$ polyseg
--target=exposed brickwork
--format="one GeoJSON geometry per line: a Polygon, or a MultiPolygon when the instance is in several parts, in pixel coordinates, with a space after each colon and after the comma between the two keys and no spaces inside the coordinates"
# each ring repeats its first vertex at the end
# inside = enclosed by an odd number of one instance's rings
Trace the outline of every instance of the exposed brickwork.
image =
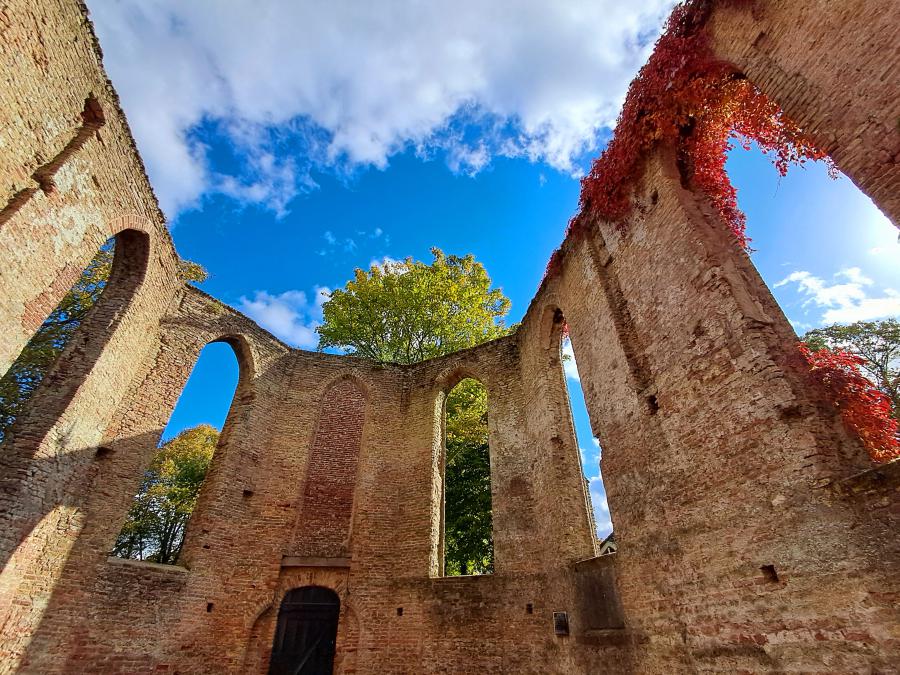
{"type": "MultiPolygon", "coordinates": [[[[176,279],[176,256],[79,4],[50,0],[0,9],[0,58],[9,81],[0,93],[0,249],[0,368],[11,362],[96,250],[110,235],[121,233],[111,285],[0,450],[0,672],[181,673],[266,672],[280,600],[293,588],[312,584],[334,589],[341,599],[337,667],[342,673],[755,672],[894,672],[900,660],[898,463],[875,470],[829,406],[807,390],[789,326],[747,257],[735,249],[715,211],[682,183],[665,148],[648,159],[633,220],[625,231],[608,222],[565,244],[559,272],[544,282],[516,335],[406,368],[290,349],[237,313],[176,279]],[[107,559],[144,469],[202,347],[212,341],[227,341],[240,361],[240,381],[177,568],[107,559]],[[488,388],[495,575],[440,579],[442,404],[447,391],[464,377],[475,377],[488,388]],[[604,448],[603,471],[620,553],[597,560],[559,351],[562,320],[569,325],[592,425],[604,448]],[[554,635],[552,612],[569,612],[570,636],[554,635]]],[[[897,15],[883,3],[762,1],[723,4],[710,20],[715,48],[824,139],[836,160],[888,213],[896,216],[897,95],[880,78],[897,69],[897,15]]]]}
{"type": "Polygon", "coordinates": [[[350,550],[350,526],[356,482],[356,472],[363,431],[365,400],[363,393],[352,380],[344,379],[330,388],[324,397],[312,445],[302,499],[299,505],[295,551],[297,556],[348,557],[350,550]]]}

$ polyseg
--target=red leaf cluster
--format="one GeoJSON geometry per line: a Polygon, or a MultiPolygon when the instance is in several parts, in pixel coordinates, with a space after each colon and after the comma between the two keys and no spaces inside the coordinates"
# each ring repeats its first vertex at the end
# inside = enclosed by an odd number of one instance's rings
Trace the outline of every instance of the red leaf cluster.
{"type": "MultiPolygon", "coordinates": [[[[745,147],[754,140],[765,153],[772,153],[775,166],[783,176],[790,164],[801,164],[808,160],[831,160],[757,88],[730,66],[713,58],[704,28],[713,0],[688,0],[675,8],[650,58],[631,85],[617,123],[615,135],[582,182],[580,205],[581,214],[619,222],[620,228],[633,207],[631,193],[642,171],[642,162],[656,143],[668,144],[676,149],[680,167],[687,181],[709,197],[742,247],[746,248],[745,217],[737,206],[736,192],[725,171],[726,154],[736,138],[745,147]]],[[[585,218],[577,221],[583,227],[585,218]]]]}
{"type": "Polygon", "coordinates": [[[863,362],[862,358],[842,350],[821,349],[813,352],[806,344],[801,342],[798,348],[810,367],[812,377],[826,392],[839,411],[845,425],[858,434],[870,456],[875,462],[885,462],[900,458],[900,439],[897,420],[891,418],[891,403],[889,398],[861,373],[859,367],[863,362]]]}

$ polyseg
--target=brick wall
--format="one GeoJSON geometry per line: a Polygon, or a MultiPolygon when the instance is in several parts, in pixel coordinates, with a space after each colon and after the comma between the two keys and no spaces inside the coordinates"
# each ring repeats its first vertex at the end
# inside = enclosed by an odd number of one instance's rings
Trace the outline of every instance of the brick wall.
{"type": "Polygon", "coordinates": [[[350,528],[359,452],[362,439],[365,410],[365,395],[352,380],[344,379],[332,386],[324,396],[311,448],[311,454],[304,483],[303,496],[298,508],[294,552],[301,556],[334,557],[348,557],[350,549],[350,528]]]}
{"type": "MultiPolygon", "coordinates": [[[[11,361],[103,241],[121,231],[115,278],[0,450],[0,673],[265,672],[281,598],[292,588],[313,584],[335,589],[341,600],[338,672],[890,672],[899,661],[897,465],[875,469],[826,403],[809,391],[794,352],[792,331],[758,275],[705,200],[684,186],[665,148],[648,157],[635,216],[626,227],[600,222],[584,237],[566,242],[560,273],[544,281],[516,335],[407,368],[290,349],[238,313],[175,278],[176,257],[80,4],[52,0],[0,9],[0,57],[11,81],[1,95],[0,220],[0,365],[11,361]],[[240,361],[240,381],[176,567],[107,559],[135,491],[200,350],[211,341],[227,341],[240,361]],[[464,376],[478,379],[488,388],[495,575],[441,579],[442,398],[464,376]],[[569,325],[592,425],[603,446],[603,472],[620,552],[597,560],[559,351],[561,321],[569,325]],[[554,635],[552,614],[569,614],[570,635],[554,635]]],[[[897,99],[880,79],[896,65],[896,18],[880,3],[724,3],[709,23],[717,50],[830,143],[835,160],[891,215],[898,186],[895,170],[897,99]]]]}

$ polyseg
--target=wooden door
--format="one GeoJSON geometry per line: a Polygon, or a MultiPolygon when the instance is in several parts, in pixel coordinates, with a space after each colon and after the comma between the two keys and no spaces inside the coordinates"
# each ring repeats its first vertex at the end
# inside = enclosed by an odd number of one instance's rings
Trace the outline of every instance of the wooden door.
{"type": "Polygon", "coordinates": [[[340,604],[337,594],[330,589],[312,586],[291,590],[281,603],[273,645],[269,675],[331,675],[333,670],[340,604]]]}

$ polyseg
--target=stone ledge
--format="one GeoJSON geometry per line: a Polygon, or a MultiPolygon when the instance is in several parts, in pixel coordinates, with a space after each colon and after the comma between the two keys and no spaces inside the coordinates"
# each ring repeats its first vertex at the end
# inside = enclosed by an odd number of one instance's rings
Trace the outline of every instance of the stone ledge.
{"type": "Polygon", "coordinates": [[[111,556],[107,558],[107,563],[115,565],[119,565],[143,569],[179,574],[186,574],[190,571],[187,568],[175,565],[155,563],[153,562],[120,558],[111,556]]]}
{"type": "Polygon", "coordinates": [[[349,568],[351,564],[351,558],[345,557],[322,557],[284,556],[281,563],[281,568],[300,567],[304,567],[349,568]]]}
{"type": "Polygon", "coordinates": [[[847,497],[858,497],[870,495],[884,495],[893,491],[900,491],[900,460],[895,460],[890,463],[873,467],[867,470],[833,482],[830,487],[838,494],[847,497]]]}

